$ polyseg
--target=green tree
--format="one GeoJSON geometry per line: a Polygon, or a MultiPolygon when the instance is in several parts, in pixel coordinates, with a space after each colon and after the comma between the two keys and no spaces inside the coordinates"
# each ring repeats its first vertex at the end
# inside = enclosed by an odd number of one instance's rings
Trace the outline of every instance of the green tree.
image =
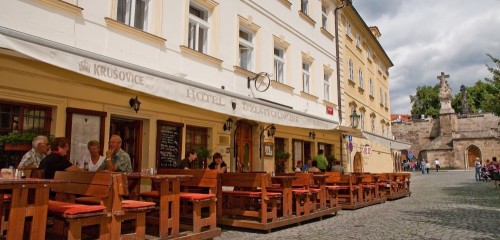
{"type": "Polygon", "coordinates": [[[438,117],[440,108],[440,103],[438,93],[439,95],[439,83],[433,87],[429,86],[417,87],[415,95],[410,95],[410,100],[412,104],[412,108],[411,112],[412,116],[417,117],[421,115],[431,116],[434,118],[438,117]]]}
{"type": "MultiPolygon", "coordinates": [[[[467,103],[470,113],[478,113],[479,111],[486,112],[491,112],[490,108],[487,104],[488,100],[487,99],[493,90],[492,85],[486,82],[479,80],[474,86],[470,87],[466,87],[467,93],[467,103]]],[[[452,106],[458,114],[460,113],[462,108],[462,103],[463,93],[459,91],[455,96],[452,101],[452,106]]]]}
{"type": "Polygon", "coordinates": [[[495,66],[492,67],[488,65],[486,65],[489,71],[493,74],[492,78],[485,78],[485,81],[491,85],[491,89],[490,89],[489,93],[484,96],[485,100],[484,107],[484,112],[491,112],[500,117],[500,59],[496,58],[489,54],[485,54],[494,62],[495,66]]]}

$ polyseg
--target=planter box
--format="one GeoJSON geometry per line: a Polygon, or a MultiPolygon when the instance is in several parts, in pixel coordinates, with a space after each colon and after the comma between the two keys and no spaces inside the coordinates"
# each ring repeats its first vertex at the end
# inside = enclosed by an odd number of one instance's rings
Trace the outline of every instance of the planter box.
{"type": "Polygon", "coordinates": [[[14,144],[6,143],[4,146],[4,150],[7,151],[27,151],[31,150],[32,146],[31,144],[14,144]]]}

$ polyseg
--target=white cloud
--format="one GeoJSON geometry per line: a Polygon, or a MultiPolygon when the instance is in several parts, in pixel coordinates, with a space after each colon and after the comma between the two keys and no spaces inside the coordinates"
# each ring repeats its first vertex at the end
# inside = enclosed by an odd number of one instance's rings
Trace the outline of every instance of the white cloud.
{"type": "Polygon", "coordinates": [[[389,1],[371,0],[354,0],[353,4],[368,26],[377,26],[383,35],[379,40],[394,64],[390,71],[391,112],[396,113],[409,113],[411,109],[409,95],[414,94],[417,87],[425,85],[432,86],[438,83],[437,77],[441,71],[451,75],[449,82],[455,95],[461,84],[472,86],[476,81],[492,75],[487,70],[485,64],[491,64],[490,59],[484,54],[489,53],[496,57],[500,57],[500,1],[494,0],[471,1],[467,0],[393,0],[389,1]]]}

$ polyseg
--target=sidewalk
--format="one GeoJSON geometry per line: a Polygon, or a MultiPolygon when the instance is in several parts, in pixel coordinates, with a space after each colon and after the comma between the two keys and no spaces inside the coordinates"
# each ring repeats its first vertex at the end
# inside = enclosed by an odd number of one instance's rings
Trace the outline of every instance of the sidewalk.
{"type": "Polygon", "coordinates": [[[493,189],[493,182],[475,182],[473,171],[433,171],[429,174],[424,175],[419,172],[412,172],[411,187],[412,195],[409,197],[352,211],[340,211],[337,216],[310,222],[297,226],[276,230],[268,234],[240,229],[223,227],[222,236],[214,239],[218,240],[228,239],[305,239],[426,239],[500,239],[500,189],[493,189]]]}

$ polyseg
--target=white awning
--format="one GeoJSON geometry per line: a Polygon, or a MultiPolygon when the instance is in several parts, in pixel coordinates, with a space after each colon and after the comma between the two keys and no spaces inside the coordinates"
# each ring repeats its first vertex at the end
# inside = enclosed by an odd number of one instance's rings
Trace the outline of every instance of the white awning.
{"type": "Polygon", "coordinates": [[[375,134],[362,131],[362,133],[363,137],[376,143],[391,149],[400,150],[409,149],[411,146],[411,144],[404,142],[397,141],[395,140],[380,136],[375,134]]]}
{"type": "Polygon", "coordinates": [[[333,130],[337,128],[338,122],[290,109],[277,105],[219,89],[158,71],[97,54],[80,49],[22,33],[0,26],[0,47],[10,49],[47,63],[118,86],[138,91],[162,98],[215,112],[266,123],[274,123],[287,126],[315,129],[333,130]],[[234,110],[232,104],[237,104],[234,110]]]}

